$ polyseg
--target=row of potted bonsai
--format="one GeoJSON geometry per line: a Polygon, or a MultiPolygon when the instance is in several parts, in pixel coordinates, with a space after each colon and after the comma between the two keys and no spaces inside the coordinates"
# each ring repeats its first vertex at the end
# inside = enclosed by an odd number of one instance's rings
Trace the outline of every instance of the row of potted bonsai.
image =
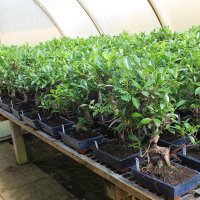
{"type": "Polygon", "coordinates": [[[200,52],[199,48],[200,42],[200,27],[195,27],[185,33],[173,33],[167,28],[156,30],[148,35],[144,34],[132,35],[125,33],[115,36],[109,36],[91,37],[87,39],[79,38],[75,39],[65,38],[52,40],[33,47],[28,45],[18,46],[0,46],[0,87],[1,93],[0,106],[5,110],[12,113],[21,120],[36,129],[40,129],[57,139],[62,138],[63,142],[80,152],[84,153],[92,147],[96,157],[121,171],[132,168],[138,182],[169,197],[178,197],[200,184],[200,177],[199,172],[200,168],[199,161],[200,150],[199,141],[200,89],[199,60],[200,52]],[[172,158],[179,159],[182,165],[170,160],[172,158]]]}

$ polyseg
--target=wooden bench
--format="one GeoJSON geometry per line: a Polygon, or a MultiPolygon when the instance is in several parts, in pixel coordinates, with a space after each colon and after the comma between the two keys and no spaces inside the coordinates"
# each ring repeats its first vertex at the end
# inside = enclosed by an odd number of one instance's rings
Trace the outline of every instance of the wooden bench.
{"type": "MultiPolygon", "coordinates": [[[[31,133],[42,140],[79,163],[80,163],[94,172],[105,179],[105,192],[111,199],[116,200],[162,200],[167,199],[160,195],[153,192],[147,189],[143,188],[137,184],[131,171],[128,171],[124,173],[121,173],[106,164],[101,162],[95,158],[91,151],[90,153],[84,155],[79,153],[73,149],[66,145],[61,141],[53,138],[47,134],[41,131],[37,131],[32,128],[28,126],[22,121],[20,121],[15,117],[11,114],[1,109],[0,110],[0,114],[7,118],[9,122],[12,132],[12,136],[13,144],[15,152],[16,160],[18,164],[23,164],[28,162],[22,131],[22,128],[31,133]]],[[[182,197],[178,200],[194,199],[199,200],[194,196],[195,192],[198,197],[197,191],[191,191],[193,192],[182,197]]]]}

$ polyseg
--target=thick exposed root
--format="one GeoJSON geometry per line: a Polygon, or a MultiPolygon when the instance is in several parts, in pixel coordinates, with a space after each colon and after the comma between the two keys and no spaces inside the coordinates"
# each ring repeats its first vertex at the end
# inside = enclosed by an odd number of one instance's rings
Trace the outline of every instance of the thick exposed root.
{"type": "Polygon", "coordinates": [[[148,159],[148,163],[151,162],[151,155],[159,155],[162,161],[164,161],[167,166],[170,167],[171,167],[170,158],[170,148],[168,147],[162,147],[157,145],[158,141],[160,137],[159,135],[154,135],[151,139],[151,145],[149,149],[147,155],[148,153],[149,158],[146,159],[148,159]]]}

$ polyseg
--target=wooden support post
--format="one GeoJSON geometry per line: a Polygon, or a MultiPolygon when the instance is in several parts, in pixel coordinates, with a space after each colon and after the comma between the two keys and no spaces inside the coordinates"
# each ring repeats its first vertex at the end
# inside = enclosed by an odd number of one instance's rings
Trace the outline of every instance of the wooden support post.
{"type": "Polygon", "coordinates": [[[107,196],[113,200],[132,200],[131,195],[130,195],[125,191],[115,185],[114,184],[107,181],[104,181],[105,192],[107,196]]]}
{"type": "Polygon", "coordinates": [[[20,164],[24,164],[28,162],[26,151],[26,150],[23,137],[22,132],[22,130],[20,126],[16,124],[11,121],[9,121],[10,126],[11,130],[13,143],[16,159],[17,164],[22,165],[20,164]]]}

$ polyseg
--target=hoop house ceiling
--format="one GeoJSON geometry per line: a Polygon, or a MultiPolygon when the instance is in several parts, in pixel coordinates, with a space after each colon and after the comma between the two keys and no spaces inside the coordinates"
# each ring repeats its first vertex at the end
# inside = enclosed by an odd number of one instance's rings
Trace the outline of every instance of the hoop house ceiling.
{"type": "Polygon", "coordinates": [[[92,35],[99,35],[99,33],[95,26],[95,25],[87,14],[84,10],[76,0],[36,0],[36,2],[38,2],[45,12],[49,13],[48,14],[58,26],[61,31],[63,35],[67,36],[74,37],[80,36],[85,37],[92,35]]]}
{"type": "Polygon", "coordinates": [[[172,30],[177,31],[183,31],[195,25],[200,25],[200,0],[150,0],[150,1],[162,23],[162,25],[169,26],[172,30]]]}
{"type": "Polygon", "coordinates": [[[7,44],[19,44],[29,42],[27,43],[33,44],[38,42],[43,41],[56,37],[60,37],[61,34],[54,24],[49,18],[39,7],[34,1],[30,0],[22,0],[18,1],[14,0],[0,0],[1,5],[0,8],[0,39],[2,43],[7,44]]]}
{"type": "Polygon", "coordinates": [[[123,31],[127,31],[133,33],[144,31],[149,32],[155,28],[160,27],[159,21],[151,6],[147,0],[91,0],[77,0],[82,6],[94,22],[101,33],[108,34],[118,34],[123,31]]]}
{"type": "Polygon", "coordinates": [[[5,44],[21,44],[26,42],[32,44],[63,36],[76,37],[87,37],[91,35],[108,34],[116,35],[123,31],[127,31],[131,33],[137,33],[143,31],[148,32],[163,25],[170,26],[171,30],[180,31],[185,30],[194,25],[200,25],[200,0],[19,0],[0,0],[0,41],[5,44]]]}

